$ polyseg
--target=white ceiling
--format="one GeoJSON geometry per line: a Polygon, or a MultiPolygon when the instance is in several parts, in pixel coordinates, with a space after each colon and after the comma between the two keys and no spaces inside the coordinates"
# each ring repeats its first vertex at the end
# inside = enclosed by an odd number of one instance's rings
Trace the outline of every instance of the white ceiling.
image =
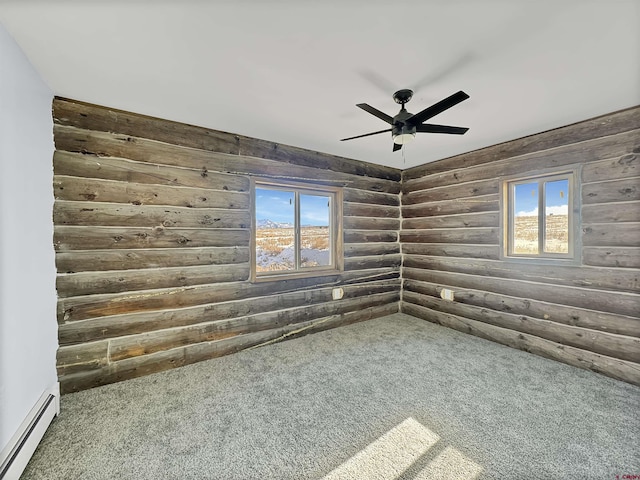
{"type": "Polygon", "coordinates": [[[467,0],[431,1],[327,0],[314,2],[301,0],[72,1],[0,0],[0,22],[7,28],[56,95],[391,166],[407,168],[640,104],[640,0],[467,0]],[[365,102],[393,116],[400,109],[391,96],[396,89],[415,87],[416,93],[407,108],[414,113],[461,89],[471,98],[434,118],[430,122],[471,127],[466,135],[419,134],[405,149],[393,154],[390,133],[344,142],[338,139],[388,128],[384,122],[354,106],[365,102]]]}

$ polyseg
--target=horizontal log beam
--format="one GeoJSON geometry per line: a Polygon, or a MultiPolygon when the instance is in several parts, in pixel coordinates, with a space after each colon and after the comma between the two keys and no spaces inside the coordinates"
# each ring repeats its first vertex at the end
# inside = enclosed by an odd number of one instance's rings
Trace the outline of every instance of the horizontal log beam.
{"type": "Polygon", "coordinates": [[[444,229],[405,230],[400,233],[400,239],[401,243],[445,243],[468,244],[498,245],[499,241],[499,236],[500,232],[498,228],[491,228],[477,227],[462,229],[458,228],[444,229]]]}
{"type": "Polygon", "coordinates": [[[400,206],[400,199],[398,194],[391,194],[366,190],[351,188],[343,188],[343,199],[345,202],[369,204],[387,206],[400,206]]]}
{"type": "Polygon", "coordinates": [[[394,231],[384,231],[362,230],[344,230],[344,240],[345,244],[350,243],[380,242],[398,242],[398,233],[394,231]]]}
{"type": "MultiPolygon", "coordinates": [[[[577,144],[593,140],[595,136],[600,137],[615,136],[622,133],[640,129],[640,108],[638,106],[597,117],[570,125],[513,140],[488,147],[469,153],[463,154],[402,171],[403,182],[441,172],[475,166],[515,157],[522,157],[529,154],[556,149],[568,145],[577,144]]],[[[584,154],[590,151],[586,149],[581,158],[576,159],[576,164],[584,160],[584,154]]]]}
{"type": "Polygon", "coordinates": [[[119,270],[170,267],[184,267],[200,265],[215,265],[244,263],[249,262],[250,252],[248,247],[237,247],[204,247],[137,249],[80,250],[56,253],[56,262],[58,273],[71,273],[89,271],[119,270]]]}
{"type": "MultiPolygon", "coordinates": [[[[599,181],[620,179],[640,176],[640,155],[637,153],[630,153],[609,159],[587,163],[583,166],[581,177],[583,183],[595,182],[599,181]]],[[[635,134],[640,138],[640,131],[635,134]]]]}
{"type": "Polygon", "coordinates": [[[219,172],[210,172],[205,168],[196,169],[133,161],[123,158],[98,156],[55,150],[54,155],[54,175],[111,180],[132,183],[189,187],[223,191],[249,192],[250,186],[249,176],[232,175],[219,172]]]}
{"type": "Polygon", "coordinates": [[[104,202],[137,205],[158,205],[178,207],[204,208],[249,209],[249,194],[241,192],[212,191],[207,189],[161,185],[139,184],[109,180],[93,179],[55,175],[54,180],[54,195],[57,200],[64,200],[86,202],[104,202]]]}
{"type": "Polygon", "coordinates": [[[345,202],[343,204],[343,216],[358,216],[391,218],[396,219],[400,217],[400,208],[396,206],[377,205],[372,204],[345,202]]]}
{"type": "Polygon", "coordinates": [[[413,205],[403,205],[402,210],[402,217],[407,218],[462,214],[466,213],[485,212],[500,212],[500,199],[498,194],[487,195],[451,200],[439,201],[413,205]]]}
{"type": "Polygon", "coordinates": [[[525,296],[529,299],[575,307],[585,309],[637,318],[639,314],[637,307],[637,294],[609,291],[603,296],[601,291],[593,289],[567,286],[555,284],[545,284],[520,280],[465,274],[454,272],[437,271],[403,267],[402,272],[403,278],[407,279],[439,283],[466,288],[476,289],[481,285],[483,290],[488,292],[513,296],[525,296]]]}
{"type": "Polygon", "coordinates": [[[400,185],[397,181],[337,172],[332,172],[331,177],[318,174],[325,171],[314,167],[298,166],[279,161],[262,158],[258,159],[246,156],[239,156],[188,148],[132,136],[85,130],[56,124],[54,128],[55,149],[101,156],[125,158],[136,161],[183,167],[241,175],[256,175],[274,179],[302,181],[321,184],[328,184],[388,193],[399,193],[400,185]]]}
{"type": "Polygon", "coordinates": [[[401,308],[402,312],[466,333],[545,357],[581,368],[604,374],[613,378],[640,386],[640,365],[636,363],[609,357],[537,337],[533,335],[523,333],[450,314],[440,312],[403,301],[401,308]]]}
{"type": "MultiPolygon", "coordinates": [[[[137,334],[207,322],[221,321],[260,313],[301,307],[321,303],[332,303],[332,286],[308,290],[293,291],[280,294],[198,305],[190,307],[115,315],[68,322],[59,325],[59,339],[61,346],[137,334]]],[[[343,285],[344,300],[385,293],[400,293],[400,283],[396,280],[384,280],[379,282],[347,285],[343,285]]]]}
{"type": "Polygon", "coordinates": [[[498,194],[500,190],[500,181],[496,178],[491,178],[488,180],[484,180],[441,187],[435,187],[424,190],[414,190],[402,195],[402,205],[410,205],[438,201],[459,199],[487,195],[498,194]]]}
{"type": "Polygon", "coordinates": [[[403,295],[403,301],[418,305],[440,312],[478,321],[499,327],[537,336],[563,345],[567,345],[616,358],[640,364],[640,338],[621,335],[562,324],[521,314],[515,314],[457,302],[446,301],[432,296],[419,294],[411,291],[405,291],[403,295]]]}
{"type": "Polygon", "coordinates": [[[227,282],[243,281],[249,279],[249,263],[244,264],[207,266],[169,267],[151,269],[110,271],[102,272],[84,272],[58,275],[56,283],[59,297],[68,297],[107,293],[114,293],[164,288],[170,288],[227,282]]]}
{"type": "Polygon", "coordinates": [[[400,252],[400,243],[395,243],[388,242],[384,243],[353,243],[345,244],[343,248],[345,258],[376,255],[399,254],[400,252]]]}
{"type": "Polygon", "coordinates": [[[525,263],[518,263],[516,268],[508,262],[482,259],[448,258],[433,256],[405,255],[403,266],[410,268],[455,272],[485,277],[496,277],[508,279],[515,279],[544,284],[552,284],[636,293],[640,282],[640,272],[621,269],[596,268],[575,266],[554,266],[525,263]]]}
{"type": "Polygon", "coordinates": [[[377,268],[361,269],[341,272],[339,282],[335,285],[346,285],[357,284],[365,282],[374,282],[388,280],[393,280],[398,281],[398,286],[400,283],[400,272],[398,268],[392,267],[385,267],[381,268],[375,267],[377,268]]]}
{"type": "Polygon", "coordinates": [[[97,370],[81,372],[60,376],[61,392],[64,394],[95,387],[101,385],[117,382],[233,353],[245,349],[301,336],[323,330],[376,318],[398,312],[398,303],[394,303],[312,320],[275,329],[247,334],[216,341],[199,343],[173,349],[113,362],[97,370]]]}
{"type": "Polygon", "coordinates": [[[599,204],[613,202],[619,202],[640,201],[640,177],[632,177],[601,182],[585,184],[582,185],[582,202],[584,205],[591,204],[599,204]]]}
{"type": "Polygon", "coordinates": [[[249,245],[249,229],[212,229],[208,228],[192,229],[184,229],[157,227],[94,227],[88,228],[80,226],[54,226],[54,244],[57,251],[61,252],[73,250],[102,249],[168,248],[175,247],[245,247],[249,245]]]}
{"type": "Polygon", "coordinates": [[[638,202],[618,202],[616,203],[599,204],[583,205],[581,211],[581,220],[583,224],[604,223],[633,222],[640,222],[640,210],[638,202]]]}
{"type": "Polygon", "coordinates": [[[584,246],[626,247],[640,247],[640,223],[618,223],[616,224],[591,224],[583,225],[582,230],[582,242],[584,246]]]}
{"type": "Polygon", "coordinates": [[[250,214],[248,210],[241,210],[218,208],[200,208],[174,207],[155,205],[132,205],[112,203],[69,201],[57,200],[54,205],[54,223],[58,225],[113,226],[152,227],[158,226],[184,228],[249,228],[251,224],[250,214]]]}
{"type": "Polygon", "coordinates": [[[640,319],[580,308],[527,298],[523,292],[520,296],[498,294],[476,289],[436,283],[427,281],[405,280],[403,284],[403,291],[440,298],[442,289],[446,288],[453,291],[455,302],[464,304],[473,305],[479,308],[536,318],[581,328],[640,338],[640,319]]]}
{"type": "Polygon", "coordinates": [[[500,257],[500,247],[497,245],[491,245],[473,244],[469,245],[461,244],[433,243],[402,243],[402,253],[406,255],[421,255],[451,257],[474,258],[498,260],[500,257]]]}
{"type": "Polygon", "coordinates": [[[400,170],[397,169],[281,144],[167,120],[57,97],[53,101],[54,120],[56,124],[72,126],[84,129],[115,133],[146,138],[179,146],[210,151],[272,159],[291,164],[313,167],[345,173],[386,179],[396,181],[400,181],[400,170]]]}
{"type": "Polygon", "coordinates": [[[343,273],[339,275],[333,275],[257,283],[242,282],[213,285],[192,286],[120,293],[61,298],[58,302],[57,310],[59,323],[113,315],[181,308],[212,303],[239,300],[268,295],[281,295],[288,292],[351,284],[362,284],[400,278],[398,269],[379,268],[365,270],[357,270],[343,273]]]}
{"type": "Polygon", "coordinates": [[[344,216],[343,219],[343,228],[350,230],[391,230],[395,231],[400,230],[400,226],[401,220],[398,218],[386,218],[366,217],[344,216]]]}
{"type": "Polygon", "coordinates": [[[97,341],[69,347],[62,347],[57,350],[57,371],[58,375],[64,375],[100,369],[109,363],[108,355],[109,343],[105,339],[104,341],[97,341]]]}
{"type": "Polygon", "coordinates": [[[53,103],[53,116],[55,124],[71,126],[92,130],[139,136],[159,141],[187,147],[213,151],[219,151],[237,155],[239,151],[239,140],[236,135],[229,133],[148,116],[59,97],[55,97],[53,103]]]}
{"type": "Polygon", "coordinates": [[[582,251],[582,256],[583,264],[593,266],[632,268],[640,268],[640,248],[636,247],[584,247],[582,251]]]}
{"type": "Polygon", "coordinates": [[[476,156],[481,152],[473,152],[459,156],[425,165],[425,175],[412,178],[407,177],[413,177],[411,170],[403,172],[403,193],[487,179],[519,175],[529,170],[561,169],[575,164],[597,162],[603,159],[608,161],[613,158],[619,159],[631,155],[637,145],[637,139],[640,131],[636,129],[611,135],[593,137],[584,139],[576,143],[570,143],[550,150],[543,148],[518,156],[516,161],[513,157],[492,158],[484,156],[476,156]],[[441,169],[441,162],[450,163],[450,168],[441,169]],[[478,164],[470,165],[481,158],[482,162],[478,164]]]}
{"type": "Polygon", "coordinates": [[[379,255],[364,257],[356,257],[346,258],[344,262],[345,271],[390,267],[399,267],[402,262],[402,257],[399,253],[394,255],[379,255]]]}
{"type": "Polygon", "coordinates": [[[197,343],[213,341],[233,336],[278,328],[287,325],[299,324],[316,319],[334,315],[340,315],[349,312],[387,304],[399,301],[399,292],[393,292],[343,300],[335,302],[310,305],[301,307],[256,314],[255,315],[198,324],[185,327],[159,330],[159,331],[117,338],[110,340],[109,360],[113,362],[141,355],[146,355],[160,351],[197,343]]]}
{"type": "Polygon", "coordinates": [[[416,229],[460,228],[479,227],[492,227],[497,228],[500,224],[500,216],[498,212],[481,212],[477,213],[421,217],[405,219],[402,222],[402,228],[407,230],[416,229]]]}

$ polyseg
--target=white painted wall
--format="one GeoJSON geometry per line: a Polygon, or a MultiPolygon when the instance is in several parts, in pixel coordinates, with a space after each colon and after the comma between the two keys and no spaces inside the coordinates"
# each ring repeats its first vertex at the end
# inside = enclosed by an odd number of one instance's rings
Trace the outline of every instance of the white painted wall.
{"type": "Polygon", "coordinates": [[[57,344],[55,269],[52,214],[53,200],[52,176],[53,128],[51,112],[52,92],[2,25],[0,25],[0,451],[4,448],[43,393],[57,382],[55,363],[57,344]]]}

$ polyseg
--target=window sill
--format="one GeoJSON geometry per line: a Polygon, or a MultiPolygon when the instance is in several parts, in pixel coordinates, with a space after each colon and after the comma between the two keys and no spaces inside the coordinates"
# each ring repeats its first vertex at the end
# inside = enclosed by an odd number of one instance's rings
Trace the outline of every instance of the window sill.
{"type": "Polygon", "coordinates": [[[308,278],[315,277],[336,276],[342,274],[341,270],[331,269],[325,270],[314,270],[292,273],[286,273],[267,275],[256,275],[251,279],[252,283],[270,282],[277,281],[308,278]]]}
{"type": "Polygon", "coordinates": [[[580,258],[560,257],[537,257],[515,256],[501,256],[500,260],[510,263],[519,264],[553,265],[560,266],[566,265],[571,266],[580,264],[580,258]]]}

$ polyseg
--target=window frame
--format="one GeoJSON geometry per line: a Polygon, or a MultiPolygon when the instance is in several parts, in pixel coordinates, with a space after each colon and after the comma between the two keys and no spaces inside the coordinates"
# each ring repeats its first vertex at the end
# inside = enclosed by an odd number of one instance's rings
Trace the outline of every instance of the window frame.
{"type": "Polygon", "coordinates": [[[502,234],[500,238],[500,259],[505,261],[544,264],[580,264],[581,258],[580,212],[581,212],[579,179],[581,172],[581,165],[569,165],[563,168],[547,169],[529,172],[525,175],[505,177],[501,178],[501,205],[500,226],[502,234]],[[515,208],[514,194],[516,184],[538,183],[538,254],[523,254],[513,253],[513,247],[515,208]],[[555,181],[568,179],[567,203],[568,207],[568,253],[556,253],[544,252],[546,219],[544,215],[544,208],[546,201],[545,182],[555,181]]]}
{"type": "MultiPolygon", "coordinates": [[[[251,196],[250,194],[251,221],[250,262],[250,282],[256,282],[275,281],[302,278],[326,276],[339,274],[344,270],[343,247],[342,209],[343,205],[343,188],[337,186],[267,179],[251,177],[251,196]],[[297,270],[263,273],[256,270],[256,242],[257,226],[256,203],[256,190],[261,188],[288,191],[294,191],[298,202],[301,194],[324,195],[331,197],[329,225],[330,243],[331,248],[330,257],[332,261],[331,265],[311,267],[301,267],[297,270]]],[[[294,243],[296,247],[296,265],[300,261],[299,257],[300,253],[299,248],[301,233],[299,204],[294,210],[294,243]]]]}

